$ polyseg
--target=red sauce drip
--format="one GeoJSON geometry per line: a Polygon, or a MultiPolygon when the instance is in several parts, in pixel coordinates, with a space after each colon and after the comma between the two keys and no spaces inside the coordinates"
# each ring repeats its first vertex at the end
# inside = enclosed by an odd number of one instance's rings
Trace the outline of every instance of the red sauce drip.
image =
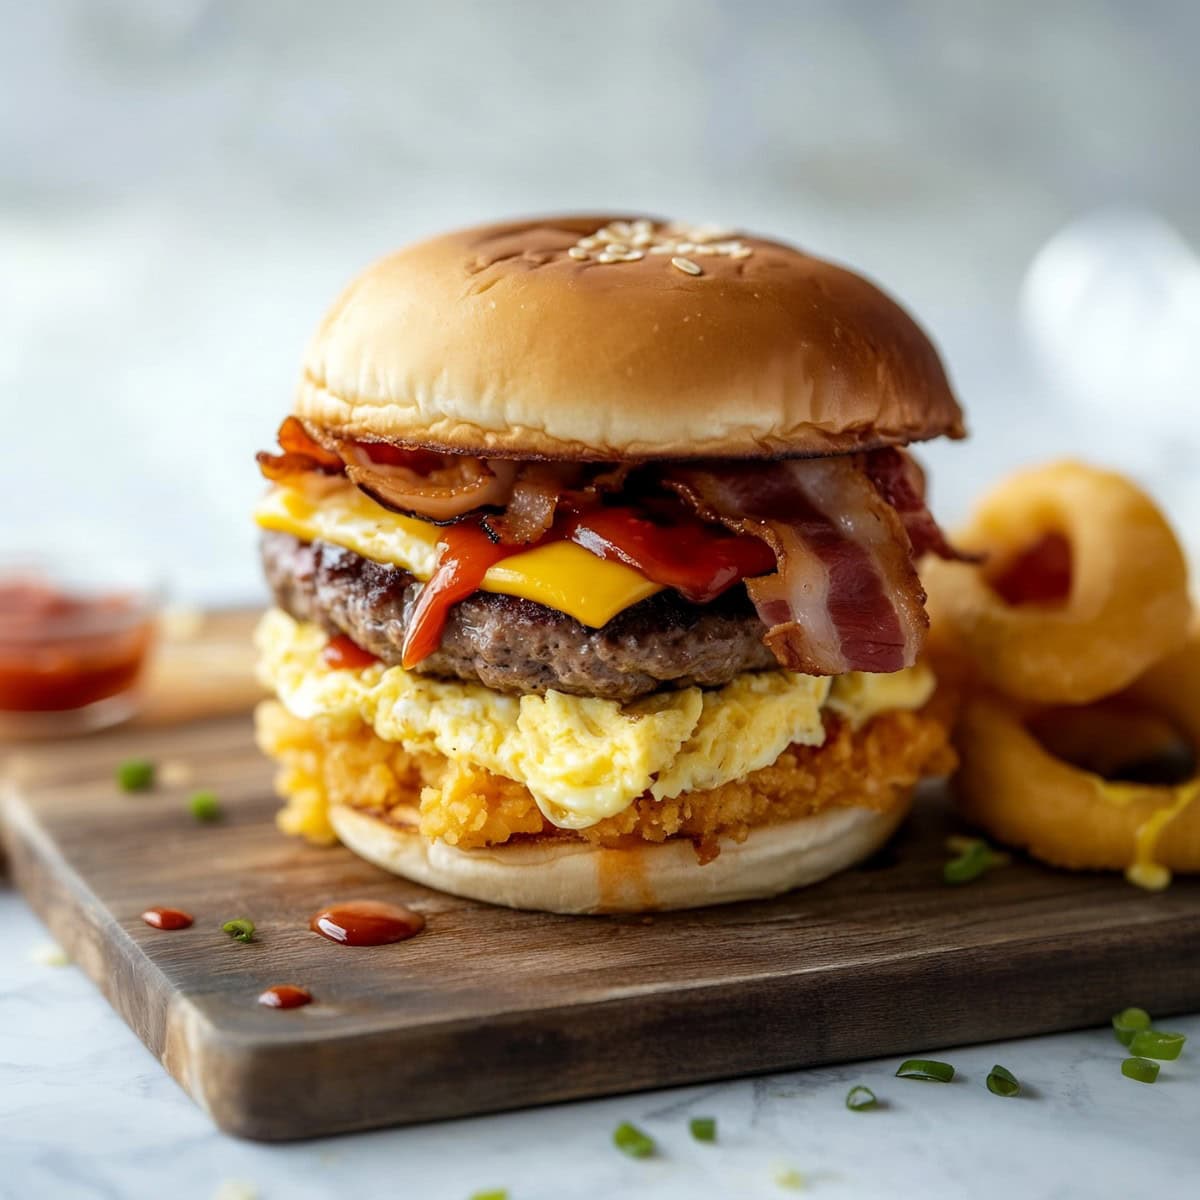
{"type": "Polygon", "coordinates": [[[153,637],[153,623],[143,616],[139,598],[124,594],[88,596],[72,595],[35,579],[0,581],[0,710],[15,712],[44,712],[76,709],[129,690],[136,682],[153,637]]]}
{"type": "Polygon", "coordinates": [[[1072,570],[1070,541],[1059,532],[1050,532],[1045,534],[1008,564],[998,575],[990,579],[991,587],[1010,605],[1034,604],[1049,605],[1063,603],[1070,594],[1072,570]]]}
{"type": "Polygon", "coordinates": [[[765,574],[776,569],[776,556],[769,546],[758,538],[734,535],[681,511],[671,511],[660,524],[630,507],[594,507],[568,519],[560,534],[601,558],[621,561],[654,582],[675,589],[694,603],[707,603],[744,578],[765,574]]]}
{"type": "Polygon", "coordinates": [[[326,667],[333,669],[364,669],[380,661],[377,656],[362,648],[346,635],[338,635],[331,638],[322,651],[321,660],[326,667]]]}
{"type": "MultiPolygon", "coordinates": [[[[707,603],[744,578],[765,574],[775,569],[775,555],[766,543],[756,538],[734,535],[694,517],[670,503],[661,523],[629,507],[595,505],[561,519],[540,543],[569,539],[602,559],[617,560],[641,572],[647,579],[678,591],[695,603],[707,603]]],[[[506,557],[531,548],[526,545],[505,545],[492,541],[475,520],[464,520],[444,528],[437,569],[421,591],[403,646],[402,665],[410,669],[437,649],[451,606],[478,590],[489,568],[506,557]]]]}
{"type": "Polygon", "coordinates": [[[388,944],[405,940],[421,932],[426,923],[423,915],[413,910],[379,901],[359,900],[332,905],[316,913],[310,920],[310,929],[335,942],[355,946],[371,946],[388,944]]]}
{"type": "Polygon", "coordinates": [[[141,915],[144,922],[153,928],[169,931],[184,929],[190,927],[193,923],[193,916],[181,910],[165,907],[155,907],[146,910],[141,915]]]}
{"type": "Polygon", "coordinates": [[[258,996],[257,1001],[260,1005],[278,1009],[291,1009],[305,1006],[313,1002],[313,995],[306,989],[292,984],[282,984],[269,987],[258,996]]]}
{"type": "Polygon", "coordinates": [[[524,546],[506,546],[493,542],[475,521],[461,521],[445,528],[441,537],[441,552],[433,575],[420,591],[402,649],[402,666],[408,670],[438,649],[450,607],[477,591],[489,568],[507,556],[528,548],[524,546]]]}

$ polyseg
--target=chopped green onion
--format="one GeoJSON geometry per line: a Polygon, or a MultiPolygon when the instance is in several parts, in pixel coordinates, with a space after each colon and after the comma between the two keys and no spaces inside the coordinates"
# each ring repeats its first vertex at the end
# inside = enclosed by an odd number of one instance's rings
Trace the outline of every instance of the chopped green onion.
{"type": "Polygon", "coordinates": [[[954,1067],[947,1063],[935,1060],[914,1059],[903,1062],[896,1072],[897,1077],[940,1082],[947,1083],[953,1080],[955,1073],[954,1067]]]}
{"type": "Polygon", "coordinates": [[[656,1148],[654,1140],[631,1123],[623,1122],[613,1132],[613,1143],[617,1148],[630,1157],[643,1158],[653,1155],[656,1148]]]}
{"type": "Polygon", "coordinates": [[[872,1090],[864,1086],[858,1085],[850,1089],[845,1100],[846,1107],[852,1111],[861,1111],[877,1107],[877,1099],[872,1090]]]}
{"type": "Polygon", "coordinates": [[[1159,1060],[1173,1061],[1178,1058],[1187,1037],[1180,1033],[1143,1029],[1135,1034],[1130,1045],[1131,1054],[1137,1056],[1159,1060]]]}
{"type": "Polygon", "coordinates": [[[696,1141],[712,1143],[716,1141],[716,1119],[711,1117],[695,1117],[690,1120],[689,1125],[691,1135],[696,1141]]]}
{"type": "Polygon", "coordinates": [[[235,940],[244,943],[248,943],[254,940],[255,924],[251,920],[243,918],[229,920],[223,924],[222,930],[235,940]]]}
{"type": "Polygon", "coordinates": [[[1021,1085],[1014,1075],[1006,1068],[998,1064],[993,1066],[986,1079],[986,1086],[991,1093],[1001,1096],[1010,1097],[1018,1095],[1021,1089],[1021,1085]]]}
{"type": "Polygon", "coordinates": [[[950,835],[944,840],[946,851],[957,856],[943,866],[943,882],[953,885],[971,882],[993,867],[1008,865],[1012,857],[1006,852],[994,850],[984,838],[962,835],[950,835]]]}
{"type": "Polygon", "coordinates": [[[1159,1063],[1145,1058],[1137,1057],[1130,1057],[1123,1060],[1121,1067],[1122,1074],[1127,1077],[1143,1083],[1151,1084],[1155,1082],[1160,1070],[1159,1063]]]}
{"type": "Polygon", "coordinates": [[[473,1193],[469,1200],[509,1200],[509,1192],[505,1189],[493,1189],[473,1193]]]}
{"type": "Polygon", "coordinates": [[[149,759],[129,759],[120,763],[116,769],[116,781],[121,790],[128,792],[144,791],[152,787],[155,779],[155,764],[149,759]]]}
{"type": "Polygon", "coordinates": [[[789,1167],[780,1167],[775,1171],[774,1180],[779,1187],[794,1190],[802,1190],[805,1186],[805,1178],[797,1169],[789,1167]]]}
{"type": "Polygon", "coordinates": [[[1151,1017],[1144,1009],[1133,1007],[1124,1010],[1110,1018],[1116,1039],[1124,1046],[1129,1046],[1138,1032],[1148,1029],[1151,1023],[1151,1017]]]}
{"type": "Polygon", "coordinates": [[[221,808],[216,794],[208,790],[195,792],[189,799],[188,803],[191,814],[195,820],[202,822],[213,822],[219,820],[222,814],[221,808]]]}

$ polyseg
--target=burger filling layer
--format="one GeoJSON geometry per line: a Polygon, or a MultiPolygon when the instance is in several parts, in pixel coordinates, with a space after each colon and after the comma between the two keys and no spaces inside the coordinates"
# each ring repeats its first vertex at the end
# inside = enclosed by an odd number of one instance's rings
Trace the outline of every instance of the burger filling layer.
{"type": "MultiPolygon", "coordinates": [[[[693,803],[695,794],[712,793],[780,764],[785,753],[826,746],[833,731],[844,727],[852,737],[883,714],[901,715],[923,707],[935,686],[931,673],[922,666],[889,675],[852,673],[833,680],[780,670],[744,674],[717,689],[681,688],[626,703],[559,693],[507,695],[478,684],[431,680],[383,663],[341,669],[324,661],[329,639],[320,628],[273,609],[263,620],[258,635],[261,675],[290,715],[315,730],[310,777],[324,777],[315,760],[328,756],[321,746],[360,746],[365,732],[413,764],[406,791],[415,806],[414,779],[448,797],[510,793],[506,811],[518,800],[523,815],[510,832],[535,833],[547,827],[583,831],[627,813],[634,805],[665,814],[671,802],[693,803]],[[501,781],[480,791],[481,778],[501,781]]],[[[461,837],[468,830],[433,814],[441,805],[430,799],[429,835],[461,837]]],[[[914,735],[915,758],[903,767],[915,779],[934,751],[914,735]]],[[[281,744],[264,736],[265,749],[278,755],[281,744]]],[[[302,817],[299,831],[321,834],[318,820],[306,828],[302,817]]],[[[941,726],[919,717],[920,728],[941,726]]],[[[489,820],[487,803],[475,808],[489,820]]],[[[856,795],[869,786],[859,778],[856,795]]]]}
{"type": "MultiPolygon", "coordinates": [[[[256,513],[260,526],[308,544],[336,544],[367,560],[399,569],[419,583],[403,621],[399,665],[413,669],[439,652],[458,605],[482,592],[525,598],[596,630],[663,589],[694,606],[709,606],[728,593],[744,596],[762,627],[761,641],[780,668],[816,676],[899,671],[916,663],[928,622],[914,559],[925,552],[954,556],[924,503],[924,476],[904,451],[890,446],[859,454],[792,460],[622,463],[514,462],[347,438],[288,419],[278,433],[282,454],[259,454],[262,471],[275,485],[256,513]]],[[[651,678],[688,679],[685,671],[651,678]]]]}

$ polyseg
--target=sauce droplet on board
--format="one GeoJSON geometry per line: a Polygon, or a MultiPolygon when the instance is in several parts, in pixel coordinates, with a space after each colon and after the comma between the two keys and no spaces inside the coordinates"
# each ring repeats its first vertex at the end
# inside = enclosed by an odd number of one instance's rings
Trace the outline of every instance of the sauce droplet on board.
{"type": "Polygon", "coordinates": [[[146,910],[141,915],[144,922],[153,928],[170,931],[188,928],[193,924],[193,916],[181,910],[167,907],[155,907],[146,910]]]}
{"type": "Polygon", "coordinates": [[[388,944],[408,939],[421,932],[425,925],[425,918],[418,912],[381,901],[359,900],[331,905],[317,912],[310,920],[310,929],[328,939],[345,945],[368,946],[388,944]]]}
{"type": "Polygon", "coordinates": [[[306,989],[292,984],[283,984],[270,987],[263,991],[257,998],[259,1004],[268,1007],[280,1009],[291,1009],[304,1006],[313,1002],[312,994],[306,989]]]}

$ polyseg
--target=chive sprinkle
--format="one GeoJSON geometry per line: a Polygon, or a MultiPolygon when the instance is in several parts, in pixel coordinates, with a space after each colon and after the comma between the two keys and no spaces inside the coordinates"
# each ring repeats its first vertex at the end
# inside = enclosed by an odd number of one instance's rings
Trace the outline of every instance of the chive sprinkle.
{"type": "Polygon", "coordinates": [[[872,1090],[860,1084],[851,1088],[846,1097],[845,1102],[846,1107],[852,1111],[863,1111],[877,1107],[877,1099],[872,1090]]]}
{"type": "Polygon", "coordinates": [[[645,1158],[651,1156],[655,1153],[656,1147],[654,1140],[648,1135],[629,1122],[622,1122],[614,1131],[612,1140],[615,1146],[626,1155],[636,1158],[645,1158]]]}
{"type": "Polygon", "coordinates": [[[1146,1010],[1135,1007],[1130,1007],[1115,1015],[1111,1019],[1115,1037],[1123,1046],[1129,1046],[1138,1032],[1149,1029],[1151,1022],[1151,1017],[1146,1010]]]}
{"type": "Polygon", "coordinates": [[[115,770],[116,783],[123,792],[134,792],[147,790],[153,786],[155,778],[155,765],[151,760],[139,758],[122,761],[115,770]]]}
{"type": "Polygon", "coordinates": [[[693,1117],[689,1123],[689,1129],[692,1137],[697,1141],[711,1143],[716,1141],[716,1119],[711,1117],[693,1117]]]}
{"type": "Polygon", "coordinates": [[[986,1084],[988,1091],[998,1096],[1009,1097],[1018,1095],[1021,1090],[1021,1085],[1014,1075],[1006,1068],[998,1064],[993,1066],[986,1079],[986,1084]]]}
{"type": "Polygon", "coordinates": [[[1130,1051],[1135,1056],[1159,1060],[1172,1061],[1179,1057],[1187,1037],[1182,1033],[1143,1029],[1135,1034],[1130,1045],[1130,1051]]]}
{"type": "Polygon", "coordinates": [[[947,1083],[953,1080],[955,1073],[954,1067],[950,1064],[935,1060],[914,1059],[903,1062],[896,1072],[897,1077],[947,1083]]]}
{"type": "Polygon", "coordinates": [[[209,790],[202,790],[191,795],[188,801],[189,809],[193,818],[199,822],[213,822],[219,820],[222,815],[220,804],[216,794],[209,790]]]}
{"type": "Polygon", "coordinates": [[[242,943],[249,943],[254,940],[255,926],[253,921],[243,918],[237,918],[225,922],[222,926],[222,930],[232,938],[242,943]]]}
{"type": "Polygon", "coordinates": [[[944,864],[943,871],[943,881],[950,885],[958,885],[968,883],[982,876],[991,866],[995,865],[993,853],[988,845],[981,840],[973,844],[957,857],[944,864]]]}
{"type": "Polygon", "coordinates": [[[509,1200],[509,1192],[505,1189],[492,1189],[473,1193],[469,1200],[509,1200]]]}
{"type": "Polygon", "coordinates": [[[1121,1063],[1121,1071],[1123,1075],[1139,1082],[1150,1084],[1155,1082],[1160,1071],[1159,1063],[1142,1057],[1128,1057],[1121,1063]]]}

